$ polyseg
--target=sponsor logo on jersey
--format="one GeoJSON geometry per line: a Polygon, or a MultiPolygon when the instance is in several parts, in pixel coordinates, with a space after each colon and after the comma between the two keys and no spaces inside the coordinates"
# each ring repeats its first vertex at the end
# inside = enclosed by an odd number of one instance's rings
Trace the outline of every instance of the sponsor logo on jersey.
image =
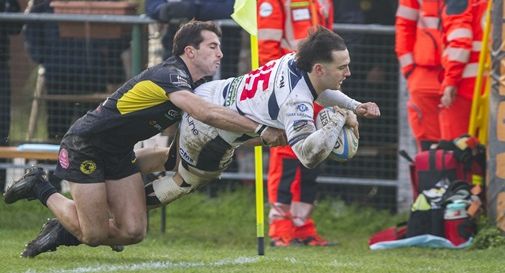
{"type": "Polygon", "coordinates": [[[198,129],[197,129],[193,119],[189,114],[186,114],[185,116],[188,123],[188,125],[190,129],[193,134],[193,135],[197,136],[199,133],[198,129]]]}
{"type": "Polygon", "coordinates": [[[182,87],[186,87],[191,88],[191,86],[188,81],[188,80],[184,78],[180,75],[176,74],[170,74],[169,77],[171,83],[176,86],[182,87]]]}
{"type": "Polygon", "coordinates": [[[65,148],[62,148],[59,153],[58,160],[60,165],[63,169],[67,169],[69,167],[69,163],[68,152],[65,148]]]}
{"type": "Polygon", "coordinates": [[[180,119],[181,115],[180,111],[175,110],[173,109],[169,109],[164,115],[164,117],[170,120],[176,120],[180,119]]]}
{"type": "Polygon", "coordinates": [[[300,105],[299,103],[296,107],[297,110],[301,112],[305,112],[309,109],[307,105],[302,103],[300,105]]]}
{"type": "Polygon", "coordinates": [[[190,163],[194,163],[194,161],[189,155],[183,148],[179,148],[179,153],[181,157],[185,160],[190,163]]]}
{"type": "Polygon", "coordinates": [[[226,107],[231,105],[235,103],[236,99],[237,96],[236,96],[240,83],[243,78],[243,76],[241,76],[236,78],[229,84],[229,85],[227,94],[225,100],[223,107],[224,106],[226,107]]]}
{"type": "Polygon", "coordinates": [[[279,86],[279,88],[283,88],[285,85],[285,76],[283,72],[280,77],[279,86]]]}
{"type": "Polygon", "coordinates": [[[286,114],[287,116],[294,117],[299,117],[310,118],[308,119],[312,118],[312,116],[306,113],[301,113],[298,112],[294,113],[290,113],[286,114]]]}
{"type": "Polygon", "coordinates": [[[297,132],[301,130],[305,127],[306,127],[309,121],[307,120],[297,120],[293,122],[293,129],[296,133],[297,132]]]}
{"type": "Polygon", "coordinates": [[[80,166],[80,171],[85,174],[92,174],[96,169],[96,164],[94,161],[90,160],[86,160],[82,162],[80,166]]]}
{"type": "Polygon", "coordinates": [[[154,120],[150,120],[149,123],[149,125],[153,127],[159,131],[162,131],[163,129],[161,125],[157,123],[158,122],[154,120]]]}

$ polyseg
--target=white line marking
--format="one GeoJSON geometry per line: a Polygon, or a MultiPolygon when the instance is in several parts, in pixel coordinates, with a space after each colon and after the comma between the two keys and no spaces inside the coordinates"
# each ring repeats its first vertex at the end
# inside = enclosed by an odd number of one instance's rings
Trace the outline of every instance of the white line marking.
{"type": "Polygon", "coordinates": [[[126,271],[153,270],[159,269],[182,268],[212,267],[219,267],[229,265],[238,265],[255,263],[259,261],[259,257],[239,257],[234,259],[225,259],[212,262],[173,262],[169,261],[163,262],[147,262],[135,264],[109,265],[102,265],[83,267],[79,267],[71,269],[67,269],[57,270],[51,269],[47,271],[26,270],[25,273],[40,273],[44,272],[61,273],[81,273],[104,272],[114,272],[119,270],[126,271]]]}

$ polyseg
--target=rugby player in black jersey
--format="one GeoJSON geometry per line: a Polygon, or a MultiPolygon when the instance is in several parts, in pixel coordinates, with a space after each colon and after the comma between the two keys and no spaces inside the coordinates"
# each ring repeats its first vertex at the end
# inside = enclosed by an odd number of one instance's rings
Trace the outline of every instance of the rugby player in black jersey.
{"type": "MultiPolygon", "coordinates": [[[[45,178],[45,172],[36,166],[28,170],[24,177],[14,183],[4,194],[5,203],[12,203],[21,199],[38,199],[51,210],[58,220],[69,233],[58,240],[57,245],[75,245],[81,242],[91,246],[104,245],[126,245],[138,243],[145,237],[147,224],[145,195],[143,182],[137,165],[133,146],[138,142],[153,136],[180,121],[183,110],[196,119],[218,128],[245,133],[257,133],[261,130],[261,137],[267,144],[276,145],[286,144],[282,130],[267,128],[230,110],[203,100],[192,92],[198,82],[215,73],[219,67],[223,54],[220,48],[220,30],[211,22],[191,21],[181,27],[174,37],[173,56],[158,65],[147,69],[129,80],[94,110],[89,112],[74,123],[64,137],[61,143],[55,175],[69,181],[72,200],[59,193],[45,178]]],[[[24,251],[21,256],[32,257],[37,254],[24,251]]]]}

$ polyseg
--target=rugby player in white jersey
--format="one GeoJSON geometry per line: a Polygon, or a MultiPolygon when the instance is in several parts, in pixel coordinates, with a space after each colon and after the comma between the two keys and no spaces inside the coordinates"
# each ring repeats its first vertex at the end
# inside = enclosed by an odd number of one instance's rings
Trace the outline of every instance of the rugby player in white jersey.
{"type": "MultiPolygon", "coordinates": [[[[362,104],[344,95],[339,90],[343,81],[351,75],[349,67],[350,61],[349,53],[343,39],[337,34],[320,26],[301,43],[297,52],[288,54],[279,59],[271,61],[258,69],[239,77],[205,83],[196,89],[197,94],[207,100],[234,110],[254,121],[268,126],[285,130],[288,142],[303,165],[309,168],[315,167],[328,157],[336,142],[342,128],[346,123],[352,126],[357,126],[356,116],[351,112],[338,108],[335,114],[331,115],[331,122],[316,131],[313,114],[313,104],[316,100],[324,106],[339,105],[352,110],[365,117],[378,117],[380,113],[378,106],[371,102],[362,104]]],[[[177,151],[180,159],[175,174],[156,180],[146,188],[148,207],[154,207],[168,203],[217,178],[230,165],[235,148],[255,136],[235,133],[215,128],[198,121],[184,113],[179,132],[177,151]]],[[[153,160],[139,154],[138,159],[143,161],[145,171],[161,170],[160,160],[153,160]]]]}

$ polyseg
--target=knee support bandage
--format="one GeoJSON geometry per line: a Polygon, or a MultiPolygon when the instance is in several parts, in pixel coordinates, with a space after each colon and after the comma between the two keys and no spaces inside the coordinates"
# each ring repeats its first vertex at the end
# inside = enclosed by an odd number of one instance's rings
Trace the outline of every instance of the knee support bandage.
{"type": "Polygon", "coordinates": [[[180,186],[176,183],[174,179],[174,174],[169,176],[163,177],[154,181],[152,185],[153,187],[154,193],[163,205],[167,204],[191,192],[193,187],[191,185],[185,184],[184,186],[180,186]]]}

